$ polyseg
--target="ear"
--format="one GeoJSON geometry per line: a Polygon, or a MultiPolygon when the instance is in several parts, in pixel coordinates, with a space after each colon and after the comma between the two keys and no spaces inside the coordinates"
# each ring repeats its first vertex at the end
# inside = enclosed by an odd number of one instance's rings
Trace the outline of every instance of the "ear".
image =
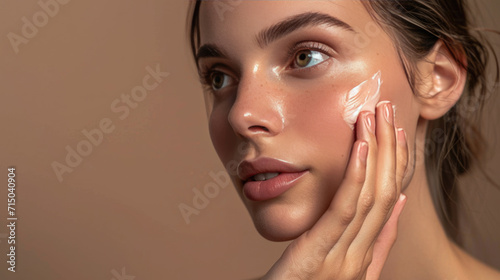
{"type": "MultiPolygon", "coordinates": [[[[425,119],[430,120],[436,119],[444,115],[454,106],[461,96],[463,92],[466,83],[467,71],[454,59],[449,50],[441,40],[439,39],[427,56],[421,61],[417,65],[420,81],[417,88],[418,92],[417,97],[421,103],[420,110],[420,116],[425,119]]],[[[462,50],[458,50],[456,56],[465,66],[467,62],[465,55],[462,50]]]]}

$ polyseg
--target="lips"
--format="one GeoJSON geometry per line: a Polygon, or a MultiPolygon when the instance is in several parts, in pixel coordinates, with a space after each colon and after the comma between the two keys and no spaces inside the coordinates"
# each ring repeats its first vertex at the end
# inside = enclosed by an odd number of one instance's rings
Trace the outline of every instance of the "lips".
{"type": "Polygon", "coordinates": [[[295,185],[295,183],[309,171],[305,168],[288,163],[284,161],[271,158],[267,158],[263,157],[250,161],[242,161],[238,167],[238,175],[243,183],[243,189],[245,196],[251,200],[260,201],[271,199],[280,195],[295,185]]]}

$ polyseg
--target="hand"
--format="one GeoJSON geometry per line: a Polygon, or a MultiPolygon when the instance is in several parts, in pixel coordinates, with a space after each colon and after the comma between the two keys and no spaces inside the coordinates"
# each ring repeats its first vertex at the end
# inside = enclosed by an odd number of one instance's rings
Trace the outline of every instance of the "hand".
{"type": "Polygon", "coordinates": [[[369,112],[362,112],[358,117],[356,128],[357,139],[354,144],[345,176],[329,207],[313,227],[291,243],[280,258],[262,279],[333,279],[337,280],[352,279],[362,279],[375,280],[379,277],[390,250],[396,239],[397,233],[397,221],[407,199],[401,192],[402,184],[408,161],[408,150],[405,132],[401,129],[396,129],[392,105],[388,102],[380,102],[375,110],[376,116],[369,112]]]}

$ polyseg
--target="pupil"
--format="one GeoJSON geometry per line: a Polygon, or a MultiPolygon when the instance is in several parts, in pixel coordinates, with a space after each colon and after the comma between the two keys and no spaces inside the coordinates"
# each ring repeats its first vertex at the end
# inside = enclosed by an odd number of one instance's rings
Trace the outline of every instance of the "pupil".
{"type": "Polygon", "coordinates": [[[214,85],[217,89],[218,88],[221,86],[222,79],[220,75],[216,75],[214,78],[214,85]]]}
{"type": "Polygon", "coordinates": [[[304,51],[300,53],[299,52],[297,59],[297,64],[302,67],[308,66],[307,65],[310,61],[311,60],[311,56],[309,51],[304,51]]]}

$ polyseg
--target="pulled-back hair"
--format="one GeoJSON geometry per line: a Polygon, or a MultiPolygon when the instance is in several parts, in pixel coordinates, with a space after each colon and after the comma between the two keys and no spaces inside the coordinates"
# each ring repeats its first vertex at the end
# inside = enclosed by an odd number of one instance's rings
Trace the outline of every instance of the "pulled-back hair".
{"type": "Polygon", "coordinates": [[[467,71],[467,83],[461,98],[443,117],[430,121],[427,129],[424,153],[427,177],[431,193],[441,221],[448,235],[457,243],[461,243],[458,227],[458,207],[460,199],[457,188],[458,177],[469,171],[474,163],[478,163],[486,145],[485,141],[479,129],[482,111],[486,100],[489,96],[486,72],[491,48],[497,70],[492,76],[498,83],[498,60],[490,44],[478,30],[472,26],[468,8],[464,0],[377,0],[375,1],[362,1],[369,12],[393,39],[402,60],[408,81],[415,94],[420,94],[414,90],[419,79],[415,64],[426,57],[438,40],[442,41],[455,61],[467,71]],[[460,57],[466,57],[465,61],[460,57]]]}
{"type": "MultiPolygon", "coordinates": [[[[410,86],[415,94],[420,94],[415,90],[420,78],[416,69],[417,62],[425,58],[440,39],[454,60],[467,71],[467,83],[461,98],[443,117],[429,122],[425,144],[425,163],[430,190],[440,219],[449,237],[460,245],[461,241],[458,231],[458,203],[457,178],[471,169],[472,165],[478,162],[486,144],[479,129],[484,103],[489,96],[486,72],[491,50],[494,57],[496,71],[491,75],[497,83],[499,79],[498,68],[498,60],[490,44],[470,21],[469,10],[464,0],[376,0],[361,2],[375,20],[392,38],[400,57],[410,86]]],[[[190,14],[188,20],[188,29],[192,53],[195,58],[200,39],[199,28],[199,13],[202,0],[191,0],[190,14]]]]}

